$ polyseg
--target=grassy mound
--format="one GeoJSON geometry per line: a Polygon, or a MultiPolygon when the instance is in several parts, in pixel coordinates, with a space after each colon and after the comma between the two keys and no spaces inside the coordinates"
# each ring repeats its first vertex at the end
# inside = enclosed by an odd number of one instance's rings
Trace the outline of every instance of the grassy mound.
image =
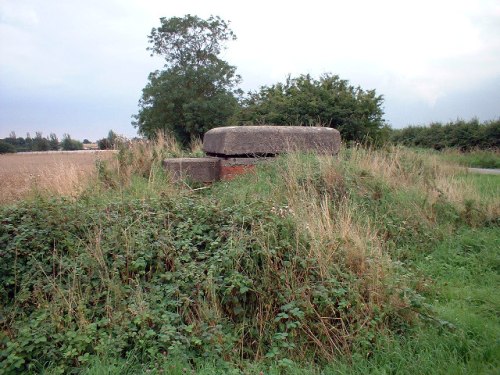
{"type": "MultiPolygon", "coordinates": [[[[82,371],[184,373],[188,368],[207,373],[222,372],[365,372],[376,367],[399,373],[416,371],[407,358],[420,358],[423,368],[436,366],[435,356],[443,356],[443,369],[455,366],[459,370],[496,368],[494,348],[485,349],[494,337],[474,346],[452,320],[442,317],[454,309],[429,303],[429,298],[454,300],[455,288],[439,292],[434,283],[464,280],[455,276],[455,267],[445,268],[447,256],[475,275],[469,255],[475,255],[474,267],[489,267],[489,282],[498,280],[498,250],[486,257],[490,245],[498,240],[499,219],[498,180],[471,180],[457,168],[440,164],[438,157],[396,148],[376,151],[359,148],[344,150],[338,158],[299,154],[281,157],[236,180],[198,187],[186,182],[176,185],[161,171],[160,160],[171,148],[143,144],[119,153],[116,164],[98,166],[98,180],[76,199],[40,197],[0,209],[0,262],[0,366],[6,374],[21,371],[77,372],[82,371]],[[462,259],[448,244],[452,236],[475,237],[475,230],[482,234],[484,244],[465,251],[462,259]],[[442,337],[437,350],[430,338],[439,331],[442,337]]],[[[490,314],[489,328],[498,333],[498,320],[491,313],[500,306],[498,299],[490,300],[487,282],[483,293],[477,292],[481,313],[490,314]]],[[[478,277],[471,276],[472,290],[478,277]]]]}

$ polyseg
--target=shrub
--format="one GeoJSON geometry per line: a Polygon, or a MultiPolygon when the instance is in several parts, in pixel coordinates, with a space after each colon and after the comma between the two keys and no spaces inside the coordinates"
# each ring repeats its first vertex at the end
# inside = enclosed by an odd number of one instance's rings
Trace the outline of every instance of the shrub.
{"type": "Polygon", "coordinates": [[[83,144],[80,142],[76,140],[71,139],[71,138],[69,134],[64,134],[63,139],[61,143],[62,150],[66,151],[83,150],[83,144]]]}
{"type": "Polygon", "coordinates": [[[158,363],[179,357],[188,361],[222,359],[238,366],[241,360],[267,360],[285,365],[310,359],[323,364],[361,347],[369,358],[386,333],[405,334],[420,317],[433,319],[421,294],[420,279],[415,276],[410,262],[463,225],[478,227],[492,225],[500,210],[496,197],[479,201],[455,175],[455,169],[440,163],[436,157],[395,147],[376,151],[353,147],[342,151],[338,158],[299,154],[288,155],[257,167],[256,173],[196,191],[164,180],[149,196],[142,187],[154,179],[154,167],[163,157],[153,144],[144,143],[119,152],[117,176],[101,176],[122,179],[130,186],[108,184],[109,195],[96,190],[77,199],[40,199],[0,209],[0,366],[7,372],[39,372],[47,363],[61,372],[76,372],[99,357],[125,358],[133,354],[139,363],[158,363]]]}
{"type": "Polygon", "coordinates": [[[0,154],[9,153],[15,153],[16,151],[15,147],[11,144],[4,141],[0,140],[0,154]]]}
{"type": "Polygon", "coordinates": [[[388,135],[388,129],[384,123],[382,106],[384,97],[376,94],[375,90],[366,90],[350,85],[348,81],[340,79],[337,75],[326,74],[315,80],[309,75],[304,75],[294,78],[288,77],[285,83],[278,83],[269,87],[265,86],[257,92],[251,93],[244,101],[241,109],[235,118],[238,123],[243,124],[251,123],[260,124],[289,125],[299,125],[308,126],[320,124],[338,129],[341,133],[344,142],[354,141],[359,142],[383,143],[388,135]]]}
{"type": "Polygon", "coordinates": [[[393,131],[391,137],[393,142],[408,146],[412,146],[428,148],[439,150],[446,148],[456,148],[462,151],[466,151],[476,149],[493,149],[500,148],[500,120],[488,121],[481,123],[475,118],[469,121],[459,120],[445,124],[437,123],[432,123],[428,126],[410,126],[410,127],[393,131]]]}

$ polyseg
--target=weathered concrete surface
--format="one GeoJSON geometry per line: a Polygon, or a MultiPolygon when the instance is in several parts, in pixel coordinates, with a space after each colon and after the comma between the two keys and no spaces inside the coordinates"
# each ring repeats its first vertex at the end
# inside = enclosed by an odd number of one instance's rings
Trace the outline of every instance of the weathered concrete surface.
{"type": "Polygon", "coordinates": [[[165,159],[163,163],[166,170],[171,173],[176,180],[187,178],[193,181],[200,182],[212,182],[220,180],[220,158],[208,157],[206,158],[173,158],[165,159]]]}
{"type": "Polygon", "coordinates": [[[260,126],[238,126],[215,128],[207,132],[204,137],[203,146],[203,150],[210,155],[223,155],[227,156],[246,155],[272,155],[282,153],[289,151],[310,151],[319,153],[334,154],[338,153],[340,146],[340,134],[336,129],[321,127],[281,126],[273,126],[264,125],[260,126]]]}
{"type": "Polygon", "coordinates": [[[178,180],[186,178],[199,182],[212,182],[221,179],[230,179],[238,175],[254,170],[256,164],[265,161],[270,156],[291,151],[306,151],[333,155],[338,153],[340,146],[340,135],[338,131],[332,128],[316,127],[282,126],[250,126],[215,128],[205,134],[203,148],[209,157],[203,158],[173,158],[164,160],[164,167],[178,180]]]}

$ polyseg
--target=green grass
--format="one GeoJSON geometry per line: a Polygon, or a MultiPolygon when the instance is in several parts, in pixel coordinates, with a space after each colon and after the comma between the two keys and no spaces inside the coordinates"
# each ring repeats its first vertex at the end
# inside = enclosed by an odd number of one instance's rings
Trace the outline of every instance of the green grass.
{"type": "Polygon", "coordinates": [[[441,152],[443,159],[455,163],[468,167],[485,168],[500,168],[500,151],[496,150],[475,150],[466,152],[462,152],[455,150],[446,150],[441,152]]]}
{"type": "Polygon", "coordinates": [[[29,372],[103,374],[141,373],[170,374],[303,374],[493,374],[500,370],[500,299],[496,290],[500,281],[499,176],[461,174],[440,164],[436,156],[397,148],[378,151],[359,149],[344,150],[337,159],[295,154],[258,167],[256,173],[196,191],[185,184],[173,184],[153,162],[125,163],[118,172],[102,168],[100,185],[92,187],[76,200],[41,197],[1,209],[0,250],[3,258],[0,267],[0,373],[29,372]]]}
{"type": "Polygon", "coordinates": [[[497,199],[500,195],[500,176],[498,175],[477,174],[473,173],[469,173],[460,177],[466,182],[464,183],[471,185],[479,194],[483,199],[497,199]]]}
{"type": "Polygon", "coordinates": [[[500,151],[496,149],[488,150],[477,149],[477,150],[462,151],[452,148],[445,149],[438,151],[433,149],[414,147],[416,148],[411,148],[415,153],[425,155],[434,155],[446,162],[466,167],[477,168],[492,168],[496,169],[500,168],[500,151]]]}

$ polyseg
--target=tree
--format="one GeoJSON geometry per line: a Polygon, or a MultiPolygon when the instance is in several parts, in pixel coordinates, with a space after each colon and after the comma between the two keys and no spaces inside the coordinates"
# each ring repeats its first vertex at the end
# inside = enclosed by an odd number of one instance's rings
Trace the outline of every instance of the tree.
{"type": "Polygon", "coordinates": [[[104,138],[97,141],[98,147],[100,150],[104,150],[113,149],[117,148],[119,142],[118,141],[120,137],[112,130],[109,130],[107,138],[104,138]]]}
{"type": "Polygon", "coordinates": [[[102,150],[106,150],[113,149],[113,145],[111,144],[107,138],[103,138],[99,140],[98,139],[97,144],[99,149],[102,150]]]}
{"type": "Polygon", "coordinates": [[[263,123],[278,125],[310,125],[321,124],[338,129],[344,141],[366,141],[377,142],[382,140],[388,136],[388,129],[384,122],[382,109],[383,97],[376,94],[375,90],[366,90],[350,85],[348,81],[340,79],[338,75],[324,74],[317,80],[308,75],[301,75],[295,78],[288,77],[285,83],[278,83],[271,86],[261,87],[260,91],[250,93],[244,101],[241,110],[236,116],[235,121],[242,125],[250,123],[256,124],[263,123]]]}
{"type": "Polygon", "coordinates": [[[32,145],[33,141],[29,132],[27,132],[26,137],[24,142],[26,150],[31,151],[32,149],[32,145]]]}
{"type": "Polygon", "coordinates": [[[444,125],[438,122],[431,123],[429,126],[412,126],[402,129],[394,130],[391,139],[394,143],[399,143],[408,146],[412,146],[428,148],[432,148],[439,150],[446,148],[455,148],[466,151],[478,148],[481,149],[498,149],[500,146],[500,120],[488,121],[481,124],[476,117],[468,121],[458,119],[454,122],[450,122],[444,125]]]}
{"type": "Polygon", "coordinates": [[[56,151],[59,150],[59,142],[57,137],[56,134],[52,133],[51,132],[49,138],[50,150],[56,151]]]}
{"type": "Polygon", "coordinates": [[[32,150],[35,151],[47,151],[50,149],[50,145],[49,140],[43,137],[41,132],[36,132],[36,135],[32,143],[32,150]]]}
{"type": "Polygon", "coordinates": [[[14,153],[16,152],[16,148],[11,144],[4,141],[5,140],[0,140],[0,154],[9,153],[14,153]]]}
{"type": "Polygon", "coordinates": [[[149,81],[143,91],[139,104],[139,113],[134,116],[134,124],[141,134],[149,138],[154,138],[158,131],[171,132],[185,145],[194,137],[200,137],[211,128],[227,125],[228,120],[235,112],[238,107],[237,96],[241,93],[236,87],[240,80],[235,67],[220,59],[219,56],[224,47],[225,42],[236,39],[227,22],[218,17],[211,16],[206,21],[196,16],[186,15],[185,17],[161,18],[161,27],[152,29],[149,39],[151,45],[148,49],[155,55],[162,55],[165,60],[164,70],[152,72],[149,76],[149,81]]]}
{"type": "Polygon", "coordinates": [[[9,137],[4,139],[3,141],[11,145],[15,148],[16,152],[23,151],[29,151],[29,149],[27,148],[25,139],[21,137],[17,137],[15,132],[13,130],[9,135],[9,137]]]}
{"type": "Polygon", "coordinates": [[[81,150],[83,149],[83,144],[80,142],[76,140],[71,139],[70,135],[69,134],[65,134],[63,135],[63,139],[61,142],[61,146],[64,151],[68,151],[81,150]]]}

